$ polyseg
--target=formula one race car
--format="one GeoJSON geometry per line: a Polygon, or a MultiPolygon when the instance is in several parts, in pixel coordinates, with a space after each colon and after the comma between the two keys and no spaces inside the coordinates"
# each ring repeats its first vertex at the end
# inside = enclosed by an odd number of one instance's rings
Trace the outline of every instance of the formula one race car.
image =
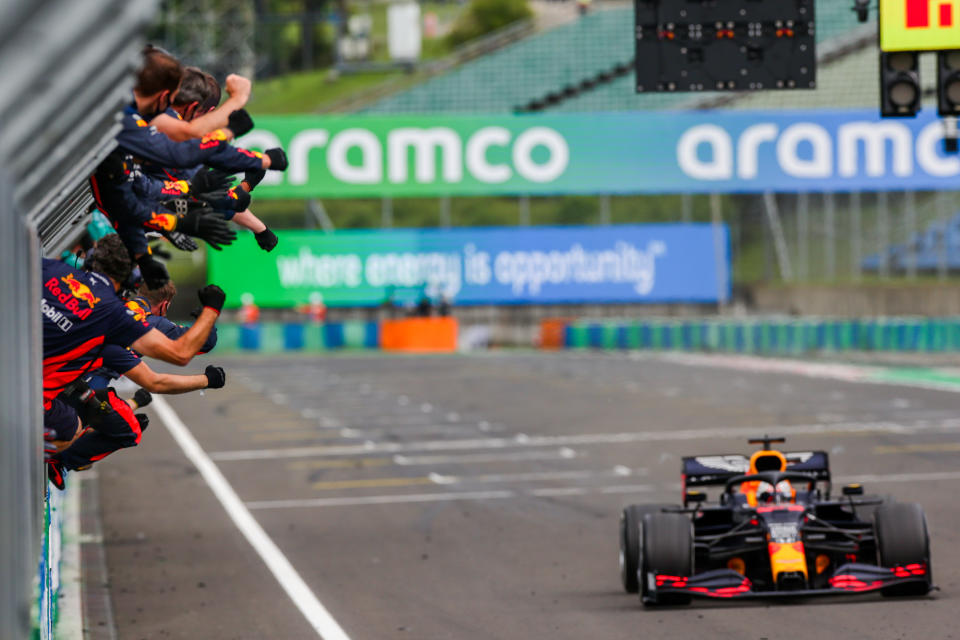
{"type": "Polygon", "coordinates": [[[625,591],[639,594],[644,605],[687,604],[694,597],[733,599],[850,594],[878,591],[885,596],[922,595],[933,589],[928,535],[924,512],[919,504],[894,502],[890,497],[864,497],[861,485],[845,485],[841,497],[832,500],[828,455],[824,451],[780,452],[769,446],[785,439],[766,437],[748,442],[763,446],[749,458],[739,454],[683,457],[683,507],[660,504],[626,506],[620,521],[620,572],[625,591]],[[717,503],[708,503],[706,494],[690,487],[723,486],[717,503]]]}

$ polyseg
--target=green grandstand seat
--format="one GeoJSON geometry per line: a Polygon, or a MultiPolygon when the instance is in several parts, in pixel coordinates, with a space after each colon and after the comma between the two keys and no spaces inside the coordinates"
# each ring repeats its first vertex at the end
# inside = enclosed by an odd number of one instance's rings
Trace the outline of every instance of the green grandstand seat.
{"type": "MultiPolygon", "coordinates": [[[[427,81],[422,84],[384,99],[364,110],[369,113],[515,112],[535,100],[544,101],[550,93],[563,95],[565,88],[577,86],[632,60],[634,55],[633,28],[633,7],[618,6],[614,8],[600,8],[574,21],[526,38],[427,81]]],[[[547,105],[549,111],[641,110],[674,108],[694,100],[702,100],[719,94],[638,94],[634,92],[632,71],[608,81],[597,83],[594,88],[547,105]]],[[[835,0],[817,0],[817,41],[822,42],[843,36],[859,26],[849,4],[835,0]]]]}

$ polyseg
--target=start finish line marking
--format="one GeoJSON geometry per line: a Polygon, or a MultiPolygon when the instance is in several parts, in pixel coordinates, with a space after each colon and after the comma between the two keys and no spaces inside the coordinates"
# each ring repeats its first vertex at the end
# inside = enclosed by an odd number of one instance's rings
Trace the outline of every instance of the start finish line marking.
{"type": "Polygon", "coordinates": [[[320,638],[324,640],[351,640],[317,598],[289,561],[250,513],[232,487],[193,436],[187,427],[164,398],[158,395],[154,399],[153,405],[162,422],[188,458],[196,467],[233,522],[265,563],[268,568],[320,638]]]}

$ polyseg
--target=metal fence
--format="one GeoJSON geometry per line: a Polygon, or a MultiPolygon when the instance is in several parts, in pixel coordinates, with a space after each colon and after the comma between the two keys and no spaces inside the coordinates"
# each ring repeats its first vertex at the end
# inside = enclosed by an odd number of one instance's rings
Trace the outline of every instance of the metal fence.
{"type": "Polygon", "coordinates": [[[25,640],[39,628],[39,587],[47,582],[39,574],[46,479],[42,463],[41,400],[40,252],[55,253],[77,229],[71,227],[75,210],[90,198],[81,187],[92,169],[111,147],[117,112],[130,95],[131,77],[142,41],[139,36],[154,9],[154,0],[39,1],[13,0],[0,13],[0,68],[4,69],[4,92],[0,93],[0,205],[0,291],[5,299],[0,311],[3,338],[0,342],[0,599],[0,639],[25,640]]]}

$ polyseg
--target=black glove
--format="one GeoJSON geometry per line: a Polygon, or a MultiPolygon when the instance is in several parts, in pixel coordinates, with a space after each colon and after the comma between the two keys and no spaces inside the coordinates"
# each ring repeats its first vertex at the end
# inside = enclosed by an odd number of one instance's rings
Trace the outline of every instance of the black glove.
{"type": "Polygon", "coordinates": [[[221,311],[225,301],[225,293],[218,285],[209,284],[198,291],[198,296],[203,307],[209,307],[215,310],[219,313],[221,311]]]}
{"type": "Polygon", "coordinates": [[[261,169],[257,170],[247,170],[244,175],[243,181],[247,183],[248,191],[252,191],[262,180],[266,174],[266,170],[261,169]]]}
{"type": "Polygon", "coordinates": [[[149,417],[145,414],[140,413],[134,416],[138,421],[140,427],[141,433],[146,430],[149,425],[149,417]]]}
{"type": "Polygon", "coordinates": [[[136,260],[140,270],[141,276],[149,289],[156,289],[165,285],[171,279],[164,265],[149,254],[145,254],[136,260]]]}
{"type": "Polygon", "coordinates": [[[175,231],[164,232],[164,235],[169,242],[179,250],[191,252],[199,249],[199,247],[195,241],[189,236],[181,232],[175,231]]]}
{"type": "Polygon", "coordinates": [[[288,162],[287,157],[283,149],[279,147],[267,149],[264,153],[269,159],[271,163],[269,169],[277,171],[285,171],[288,166],[288,162]]]}
{"type": "Polygon", "coordinates": [[[150,254],[156,258],[159,258],[164,260],[168,260],[173,256],[170,252],[163,248],[158,243],[150,247],[150,254]]]}
{"type": "Polygon", "coordinates": [[[278,244],[278,238],[268,227],[262,231],[255,234],[255,238],[261,249],[268,252],[272,251],[278,244]]]}
{"type": "Polygon", "coordinates": [[[221,245],[229,245],[237,238],[236,232],[230,228],[226,220],[221,216],[208,207],[191,210],[184,215],[178,217],[177,230],[188,235],[203,238],[214,250],[221,250],[221,245]]]}
{"type": "Polygon", "coordinates": [[[200,169],[194,176],[190,182],[189,194],[194,196],[210,192],[219,191],[223,191],[230,188],[233,183],[233,179],[232,175],[226,173],[215,169],[200,169]]]}
{"type": "Polygon", "coordinates": [[[222,388],[225,384],[225,372],[223,368],[211,365],[207,365],[204,373],[208,380],[207,388],[215,389],[222,388]]]}
{"type": "Polygon", "coordinates": [[[232,112],[228,117],[227,127],[232,131],[235,137],[239,137],[244,135],[254,128],[253,120],[245,109],[239,109],[232,112]]]}
{"type": "Polygon", "coordinates": [[[245,210],[250,206],[251,197],[249,193],[240,187],[233,187],[226,191],[214,192],[198,196],[210,205],[214,210],[240,212],[245,210]]]}
{"type": "Polygon", "coordinates": [[[141,388],[136,391],[133,397],[134,402],[137,404],[137,408],[142,408],[148,406],[152,401],[152,394],[148,391],[141,388]]]}

